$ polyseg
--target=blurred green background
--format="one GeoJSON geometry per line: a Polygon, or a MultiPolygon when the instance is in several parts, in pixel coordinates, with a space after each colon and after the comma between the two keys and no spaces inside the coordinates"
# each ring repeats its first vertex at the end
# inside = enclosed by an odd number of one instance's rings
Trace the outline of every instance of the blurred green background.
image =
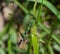
{"type": "Polygon", "coordinates": [[[0,54],[60,54],[60,0],[0,0],[0,54]]]}

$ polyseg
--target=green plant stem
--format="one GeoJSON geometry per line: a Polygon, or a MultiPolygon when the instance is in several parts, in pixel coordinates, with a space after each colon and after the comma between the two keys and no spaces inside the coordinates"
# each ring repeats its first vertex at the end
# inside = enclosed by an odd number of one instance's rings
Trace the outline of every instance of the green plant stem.
{"type": "Polygon", "coordinates": [[[30,54],[32,45],[31,42],[32,42],[30,37],[30,41],[28,45],[29,45],[28,48],[27,54],[30,54]]]}
{"type": "MultiPolygon", "coordinates": [[[[46,34],[50,34],[49,28],[48,30],[42,23],[38,23],[39,26],[46,32],[48,33],[46,34]]],[[[57,35],[53,34],[52,35],[51,37],[56,41],[56,42],[60,44],[60,40],[57,35]]]]}
{"type": "Polygon", "coordinates": [[[35,2],[33,8],[33,13],[35,17],[36,13],[36,12],[37,0],[35,0],[35,2]]]}
{"type": "Polygon", "coordinates": [[[11,40],[9,38],[8,43],[8,54],[12,54],[11,45],[11,40]]]}
{"type": "MultiPolygon", "coordinates": [[[[56,15],[59,20],[60,20],[60,11],[56,8],[49,2],[46,0],[44,0],[43,2],[43,6],[44,5],[50,9],[53,13],[54,14],[56,15]]],[[[41,0],[37,0],[38,3],[41,3],[43,1],[41,0]]],[[[30,1],[35,2],[35,0],[27,0],[30,1]]]]}
{"type": "Polygon", "coordinates": [[[57,24],[57,19],[55,19],[54,23],[51,27],[50,36],[49,34],[48,41],[48,45],[52,37],[54,30],[58,27],[56,26],[57,24]]]}
{"type": "Polygon", "coordinates": [[[41,16],[42,12],[43,0],[42,0],[41,5],[39,8],[38,14],[37,17],[38,22],[42,22],[42,20],[41,16]]]}
{"type": "Polygon", "coordinates": [[[54,52],[52,47],[49,43],[48,45],[48,49],[50,53],[50,54],[54,54],[54,52]]]}

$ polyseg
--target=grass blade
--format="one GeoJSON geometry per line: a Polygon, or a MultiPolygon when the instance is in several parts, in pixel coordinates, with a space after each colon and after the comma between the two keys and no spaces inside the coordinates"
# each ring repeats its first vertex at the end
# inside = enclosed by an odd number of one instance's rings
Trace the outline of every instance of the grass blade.
{"type": "Polygon", "coordinates": [[[50,53],[50,54],[54,54],[54,52],[51,45],[49,43],[48,45],[48,49],[50,53]]]}
{"type": "MultiPolygon", "coordinates": [[[[47,7],[56,15],[59,20],[60,20],[60,13],[51,3],[46,0],[44,0],[43,3],[46,7],[47,7]]],[[[37,0],[38,3],[41,3],[43,1],[41,0],[37,0]]],[[[31,1],[35,2],[35,0],[29,0],[27,1],[31,1]]]]}
{"type": "Polygon", "coordinates": [[[33,33],[32,36],[31,40],[32,38],[32,43],[34,51],[34,54],[39,54],[39,50],[38,43],[37,35],[36,37],[33,33]]]}
{"type": "MultiPolygon", "coordinates": [[[[50,34],[49,28],[48,30],[42,23],[38,23],[39,25],[43,30],[49,34],[50,34]]],[[[59,36],[57,36],[53,34],[52,33],[52,37],[56,42],[60,44],[60,39],[57,37],[59,36]]]]}

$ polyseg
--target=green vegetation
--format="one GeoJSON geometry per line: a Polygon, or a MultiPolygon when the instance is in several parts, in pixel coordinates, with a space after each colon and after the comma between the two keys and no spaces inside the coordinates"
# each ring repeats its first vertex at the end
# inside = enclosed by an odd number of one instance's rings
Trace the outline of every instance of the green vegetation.
{"type": "MultiPolygon", "coordinates": [[[[56,7],[58,6],[55,6],[55,4],[53,4],[53,2],[48,0],[23,0],[21,1],[17,0],[13,0],[13,1],[18,7],[18,9],[16,10],[20,10],[21,14],[20,12],[18,15],[18,11],[17,14],[14,15],[14,11],[13,10],[13,14],[9,16],[10,19],[5,24],[3,29],[1,33],[0,31],[0,54],[60,54],[60,12],[59,8],[56,7]],[[22,45],[21,47],[17,45],[19,44],[17,39],[18,37],[18,33],[20,33],[23,40],[22,40],[25,45],[25,47],[24,48],[20,48],[23,47],[23,43],[22,45]],[[22,28],[20,29],[19,25],[20,26],[22,25],[24,29],[23,30],[23,32],[20,31],[22,28]],[[22,20],[20,14],[24,15],[23,16],[22,20]],[[17,22],[20,21],[21,21],[23,22],[19,23],[17,22]],[[15,20],[16,18],[19,20],[17,21],[15,20]],[[17,29],[16,27],[15,23],[16,24],[17,24],[17,29]],[[26,43],[27,42],[26,44],[25,42],[25,40],[27,40],[26,43]],[[15,15],[17,16],[15,19],[15,15]]],[[[7,6],[10,2],[10,0],[9,0],[4,1],[7,3],[7,6]]],[[[60,5],[60,4],[56,4],[56,5],[58,5],[60,5]]],[[[53,0],[54,2],[55,3],[56,3],[54,0],[53,0]]]]}

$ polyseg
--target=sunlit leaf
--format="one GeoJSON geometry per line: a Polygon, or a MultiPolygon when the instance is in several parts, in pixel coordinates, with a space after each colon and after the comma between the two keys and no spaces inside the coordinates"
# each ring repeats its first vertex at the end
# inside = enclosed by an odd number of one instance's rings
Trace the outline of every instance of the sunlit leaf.
{"type": "Polygon", "coordinates": [[[31,39],[32,39],[32,43],[34,51],[34,54],[39,54],[39,49],[38,42],[37,35],[36,37],[33,33],[31,39]]]}
{"type": "Polygon", "coordinates": [[[54,42],[53,48],[58,51],[60,52],[60,45],[59,45],[55,43],[54,42]]]}

